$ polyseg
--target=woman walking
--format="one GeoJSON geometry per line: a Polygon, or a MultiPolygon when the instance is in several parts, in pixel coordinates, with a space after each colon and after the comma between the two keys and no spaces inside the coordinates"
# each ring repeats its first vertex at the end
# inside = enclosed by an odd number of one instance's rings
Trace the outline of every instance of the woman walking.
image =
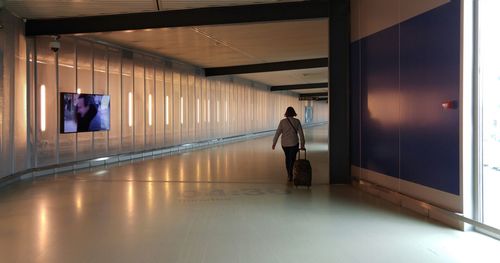
{"type": "Polygon", "coordinates": [[[302,128],[301,123],[299,119],[293,118],[297,115],[293,107],[288,107],[285,113],[285,118],[281,120],[276,131],[273,141],[272,149],[274,150],[278,139],[281,134],[281,144],[285,154],[285,163],[288,175],[288,180],[289,182],[293,180],[293,167],[299,147],[299,135],[300,137],[300,149],[305,149],[305,145],[304,134],[302,128]]]}

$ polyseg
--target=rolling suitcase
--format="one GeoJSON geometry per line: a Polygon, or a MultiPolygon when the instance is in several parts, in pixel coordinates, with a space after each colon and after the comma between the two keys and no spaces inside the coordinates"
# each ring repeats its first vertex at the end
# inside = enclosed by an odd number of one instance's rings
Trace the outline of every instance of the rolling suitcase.
{"type": "Polygon", "coordinates": [[[306,151],[304,148],[304,159],[300,159],[300,151],[302,150],[299,150],[298,158],[295,162],[293,168],[294,184],[296,187],[301,186],[307,186],[308,188],[311,186],[312,176],[312,171],[311,166],[309,160],[307,160],[306,151]]]}

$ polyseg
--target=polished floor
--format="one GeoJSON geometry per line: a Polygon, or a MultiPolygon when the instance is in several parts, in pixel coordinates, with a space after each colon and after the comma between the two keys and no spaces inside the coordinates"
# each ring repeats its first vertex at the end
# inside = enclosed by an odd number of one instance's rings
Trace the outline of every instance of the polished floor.
{"type": "Polygon", "coordinates": [[[349,186],[331,186],[327,184],[327,126],[306,129],[308,156],[313,166],[314,184],[311,189],[297,189],[286,183],[282,150],[271,151],[272,136],[153,159],[61,175],[43,177],[19,183],[0,189],[0,262],[252,262],[500,262],[500,242],[473,232],[462,232],[454,230],[361,192],[349,186]]]}

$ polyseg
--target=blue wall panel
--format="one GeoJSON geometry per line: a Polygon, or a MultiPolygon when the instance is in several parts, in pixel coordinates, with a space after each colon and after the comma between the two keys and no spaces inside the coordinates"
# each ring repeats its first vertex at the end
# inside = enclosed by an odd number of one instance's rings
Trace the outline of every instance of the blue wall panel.
{"type": "Polygon", "coordinates": [[[459,109],[442,109],[442,102],[452,100],[458,101],[460,92],[460,0],[454,0],[449,3],[352,43],[351,66],[352,103],[351,124],[352,137],[351,144],[351,157],[353,165],[450,193],[459,195],[460,189],[459,160],[459,109]]]}
{"type": "Polygon", "coordinates": [[[351,111],[350,128],[351,134],[350,138],[351,160],[351,164],[361,167],[360,156],[360,47],[359,42],[354,42],[356,43],[351,44],[350,66],[351,102],[351,111]]]}
{"type": "Polygon", "coordinates": [[[361,140],[363,144],[361,152],[361,161],[362,167],[374,171],[395,177],[399,177],[399,129],[398,125],[399,111],[398,49],[398,27],[392,27],[373,35],[369,36],[361,41],[361,140]]]}
{"type": "Polygon", "coordinates": [[[401,178],[410,181],[454,194],[459,194],[459,109],[447,110],[442,108],[441,103],[448,100],[459,100],[460,82],[460,0],[449,3],[400,24],[401,66],[401,135],[401,178]]]}

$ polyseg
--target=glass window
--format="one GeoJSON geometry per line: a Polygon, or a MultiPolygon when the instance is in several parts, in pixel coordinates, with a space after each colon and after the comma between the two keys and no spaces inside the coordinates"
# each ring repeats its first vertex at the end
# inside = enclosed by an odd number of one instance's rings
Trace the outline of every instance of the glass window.
{"type": "Polygon", "coordinates": [[[480,180],[479,198],[482,205],[479,210],[482,211],[482,221],[486,224],[500,229],[500,206],[497,205],[500,198],[500,163],[500,48],[500,36],[497,28],[500,23],[500,18],[497,13],[500,9],[500,1],[494,0],[485,0],[483,1],[478,1],[479,8],[478,13],[478,63],[479,73],[478,77],[479,85],[479,124],[480,162],[480,180]]]}

